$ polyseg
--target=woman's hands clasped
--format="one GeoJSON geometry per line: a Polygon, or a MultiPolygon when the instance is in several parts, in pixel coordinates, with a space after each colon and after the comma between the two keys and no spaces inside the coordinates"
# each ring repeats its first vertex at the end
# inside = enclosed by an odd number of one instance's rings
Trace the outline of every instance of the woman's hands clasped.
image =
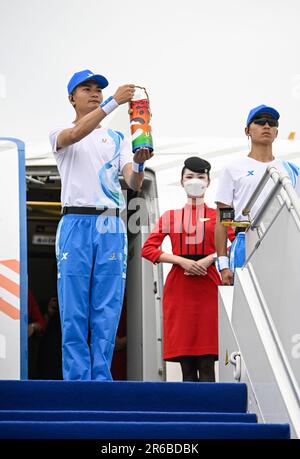
{"type": "Polygon", "coordinates": [[[180,261],[180,266],[185,270],[184,274],[187,275],[198,275],[203,276],[207,275],[207,270],[211,263],[210,256],[209,256],[202,259],[196,261],[184,258],[183,257],[181,263],[180,261]]]}

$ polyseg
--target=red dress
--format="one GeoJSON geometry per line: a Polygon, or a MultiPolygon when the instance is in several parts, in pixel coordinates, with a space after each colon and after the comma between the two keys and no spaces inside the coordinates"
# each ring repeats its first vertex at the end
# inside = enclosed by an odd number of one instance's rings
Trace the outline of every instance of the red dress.
{"type": "MultiPolygon", "coordinates": [[[[179,356],[193,356],[211,354],[217,357],[218,353],[218,287],[221,283],[219,274],[214,265],[209,266],[206,276],[189,276],[184,274],[184,270],[178,265],[174,265],[168,275],[164,286],[163,301],[163,359],[176,361],[179,356]]],[[[163,251],[159,249],[164,239],[168,235],[171,239],[173,255],[185,256],[191,259],[198,259],[202,256],[215,253],[214,236],[214,231],[216,219],[216,210],[205,206],[193,206],[186,204],[185,208],[167,211],[161,216],[154,229],[146,241],[142,249],[142,256],[155,263],[163,251]]]]}

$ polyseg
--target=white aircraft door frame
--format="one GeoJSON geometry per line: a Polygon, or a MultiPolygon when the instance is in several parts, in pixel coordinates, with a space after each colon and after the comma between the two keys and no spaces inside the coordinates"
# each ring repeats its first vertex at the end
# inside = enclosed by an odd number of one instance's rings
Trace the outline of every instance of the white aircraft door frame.
{"type": "Polygon", "coordinates": [[[0,379],[28,379],[28,355],[27,336],[28,332],[27,301],[28,294],[27,261],[27,232],[26,209],[25,145],[21,140],[8,137],[0,137],[0,194],[2,198],[0,202],[0,379]]]}

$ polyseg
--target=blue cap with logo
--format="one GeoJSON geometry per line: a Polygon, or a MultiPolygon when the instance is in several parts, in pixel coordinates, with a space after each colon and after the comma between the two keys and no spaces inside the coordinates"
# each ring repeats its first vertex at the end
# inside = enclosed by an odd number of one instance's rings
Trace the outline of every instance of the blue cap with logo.
{"type": "Polygon", "coordinates": [[[75,73],[70,80],[68,84],[68,94],[70,95],[77,86],[82,83],[88,80],[92,80],[97,82],[99,85],[101,89],[103,89],[109,85],[108,81],[104,76],[97,74],[95,74],[91,71],[87,69],[75,73]]]}
{"type": "Polygon", "coordinates": [[[280,115],[277,110],[269,106],[263,105],[261,105],[254,108],[249,112],[246,125],[249,126],[249,125],[253,120],[255,118],[261,113],[265,113],[269,114],[273,118],[277,120],[279,119],[280,115]]]}

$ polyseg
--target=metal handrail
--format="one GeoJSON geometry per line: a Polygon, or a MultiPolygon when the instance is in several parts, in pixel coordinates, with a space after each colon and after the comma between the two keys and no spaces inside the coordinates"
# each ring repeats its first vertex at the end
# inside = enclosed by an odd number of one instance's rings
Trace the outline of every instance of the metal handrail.
{"type": "Polygon", "coordinates": [[[254,192],[248,201],[245,207],[242,212],[243,216],[247,216],[249,215],[252,208],[258,197],[262,191],[270,177],[270,175],[268,169],[268,167],[265,172],[257,186],[254,192]]]}
{"type": "Polygon", "coordinates": [[[281,182],[278,180],[274,187],[273,187],[271,191],[265,199],[263,203],[260,207],[255,216],[251,222],[251,227],[253,228],[258,226],[260,221],[262,220],[262,218],[266,211],[269,206],[269,204],[276,195],[280,194],[280,190],[282,186],[281,182]]]}
{"type": "Polygon", "coordinates": [[[278,193],[279,188],[282,187],[285,191],[292,206],[300,220],[300,202],[295,190],[292,184],[289,176],[280,172],[273,166],[269,165],[251,197],[242,212],[243,216],[249,216],[252,208],[261,193],[267,182],[270,178],[274,181],[275,185],[271,192],[268,196],[264,202],[255,218],[252,222],[252,226],[256,226],[257,222],[261,219],[267,208],[269,203],[274,196],[278,193]]]}

